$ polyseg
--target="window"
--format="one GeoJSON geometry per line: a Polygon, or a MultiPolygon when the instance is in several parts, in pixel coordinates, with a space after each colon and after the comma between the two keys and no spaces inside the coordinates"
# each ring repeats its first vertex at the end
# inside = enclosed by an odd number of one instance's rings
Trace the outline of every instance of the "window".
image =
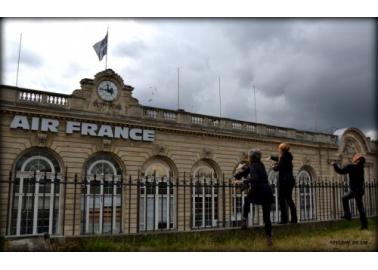
{"type": "Polygon", "coordinates": [[[82,202],[82,233],[117,233],[121,231],[121,214],[122,210],[121,203],[121,191],[120,184],[122,172],[121,167],[115,159],[109,155],[105,154],[97,154],[86,162],[85,167],[82,202]]]}
{"type": "Polygon", "coordinates": [[[280,210],[279,212],[278,192],[277,181],[278,183],[278,174],[280,174],[276,171],[271,170],[268,175],[268,179],[269,183],[271,186],[274,198],[274,202],[271,206],[271,211],[270,213],[271,221],[274,222],[281,220],[280,216],[281,214],[280,210]]]}
{"type": "Polygon", "coordinates": [[[22,156],[16,163],[16,176],[13,188],[13,194],[11,228],[11,235],[18,235],[37,234],[46,232],[50,234],[59,234],[58,230],[59,214],[60,192],[61,169],[59,163],[55,157],[47,151],[37,150],[33,150],[22,156]]]}
{"type": "Polygon", "coordinates": [[[310,220],[314,218],[314,203],[312,181],[310,173],[305,169],[301,169],[298,175],[298,178],[297,185],[299,189],[299,193],[300,213],[300,220],[310,220]]]}
{"type": "Polygon", "coordinates": [[[192,180],[192,226],[197,228],[208,227],[216,226],[216,222],[218,219],[218,188],[217,186],[218,180],[213,178],[217,176],[216,175],[211,167],[205,165],[200,165],[195,171],[192,180]]]}
{"type": "Polygon", "coordinates": [[[174,212],[174,208],[173,204],[174,198],[174,194],[173,183],[169,181],[169,172],[166,164],[158,163],[153,163],[147,167],[144,173],[144,177],[141,188],[140,209],[140,230],[150,231],[151,230],[168,230],[173,228],[174,212]]]}

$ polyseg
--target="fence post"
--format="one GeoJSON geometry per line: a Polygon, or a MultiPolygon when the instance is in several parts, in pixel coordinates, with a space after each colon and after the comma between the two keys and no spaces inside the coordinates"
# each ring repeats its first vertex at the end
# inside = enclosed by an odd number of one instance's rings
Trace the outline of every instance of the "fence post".
{"type": "Polygon", "coordinates": [[[94,190],[93,196],[92,213],[92,234],[94,234],[95,218],[95,208],[96,192],[96,174],[94,174],[94,179],[89,184],[90,187],[93,186],[93,192],[94,190]]]}
{"type": "Polygon", "coordinates": [[[76,215],[76,203],[77,187],[77,173],[75,173],[74,180],[74,201],[73,218],[73,235],[75,235],[75,227],[76,217],[75,219],[76,215]]]}
{"type": "Polygon", "coordinates": [[[53,207],[52,212],[53,210],[52,224],[53,234],[56,234],[57,232],[57,228],[59,225],[58,221],[57,223],[57,226],[54,226],[55,218],[55,205],[56,197],[56,193],[57,183],[59,186],[60,182],[60,181],[57,176],[57,172],[56,172],[54,177],[53,192],[53,207]]]}
{"type": "Polygon", "coordinates": [[[369,206],[370,210],[369,208],[370,215],[372,215],[372,203],[371,188],[371,182],[369,180],[368,186],[369,196],[369,200],[370,208],[369,206]]]}
{"type": "MultiPolygon", "coordinates": [[[[129,184],[128,189],[129,187],[129,199],[128,216],[128,231],[130,234],[131,230],[131,192],[132,182],[131,175],[129,175],[129,184]]],[[[138,198],[139,190],[137,187],[137,225],[139,229],[139,210],[140,212],[138,201],[139,203],[139,196],[138,198]]],[[[139,178],[139,168],[138,170],[138,180],[139,178]]]]}
{"type": "Polygon", "coordinates": [[[183,181],[184,189],[184,232],[186,229],[186,173],[184,170],[184,183],[183,181]]]}
{"type": "Polygon", "coordinates": [[[190,208],[190,227],[194,227],[193,225],[194,221],[193,212],[193,206],[194,202],[193,204],[194,199],[193,186],[193,178],[195,177],[191,178],[190,179],[190,192],[189,194],[191,199],[190,208]]]}
{"type": "MultiPolygon", "coordinates": [[[[229,206],[230,222],[230,227],[234,227],[231,219],[232,215],[233,208],[232,197],[231,179],[232,178],[229,178],[228,181],[228,186],[229,202],[229,206]]],[[[235,220],[237,224],[237,213],[235,210],[235,220]]],[[[237,205],[236,200],[235,202],[235,208],[237,205]]]]}
{"type": "Polygon", "coordinates": [[[111,193],[112,191],[111,196],[111,226],[110,231],[111,229],[111,234],[113,234],[113,222],[114,218],[117,216],[116,212],[114,216],[114,192],[118,191],[117,190],[117,186],[115,184],[115,176],[113,173],[112,178],[112,188],[111,193]]]}
{"type": "Polygon", "coordinates": [[[177,231],[179,231],[179,177],[177,177],[176,182],[176,226],[175,226],[177,231]]]}
{"type": "MultiPolygon", "coordinates": [[[[9,233],[9,223],[10,213],[10,209],[13,209],[9,207],[10,205],[11,196],[12,184],[12,171],[10,171],[9,173],[8,184],[9,182],[8,189],[8,200],[7,206],[8,204],[7,210],[7,214],[6,231],[6,235],[10,234],[9,233]]],[[[14,189],[14,184],[13,187],[14,189]]],[[[13,207],[12,205],[11,207],[13,207]]]]}
{"type": "Polygon", "coordinates": [[[333,211],[333,219],[336,219],[336,208],[335,203],[336,205],[335,198],[335,183],[332,183],[332,192],[333,204],[333,208],[332,213],[333,211]]]}
{"type": "Polygon", "coordinates": [[[65,227],[66,211],[66,202],[67,186],[67,167],[66,165],[65,171],[65,175],[64,179],[65,177],[64,186],[65,186],[64,191],[63,208],[63,221],[62,226],[63,226],[62,230],[62,234],[64,237],[65,233],[65,227]]]}
{"type": "MultiPolygon", "coordinates": [[[[107,179],[106,180],[105,175],[106,174],[102,173],[102,179],[100,179],[99,193],[100,197],[102,195],[102,211],[101,234],[104,234],[104,229],[105,211],[105,194],[106,188],[108,188],[109,187],[107,179]],[[101,195],[101,186],[103,187],[102,193],[101,195]]],[[[99,211],[101,212],[101,207],[99,207],[99,211]]],[[[112,191],[114,187],[115,186],[112,186],[112,191]]],[[[101,203],[99,203],[99,206],[101,206],[101,203]]],[[[106,214],[108,214],[107,212],[106,214]]]]}
{"type": "Polygon", "coordinates": [[[82,185],[83,191],[82,190],[82,195],[84,203],[83,211],[85,211],[82,214],[83,224],[83,228],[82,233],[85,234],[86,230],[86,221],[87,223],[86,217],[87,209],[86,205],[87,201],[87,182],[88,184],[87,175],[87,167],[85,170],[85,173],[82,185]]]}
{"type": "MultiPolygon", "coordinates": [[[[33,174],[34,183],[32,192],[33,199],[32,201],[31,212],[33,216],[33,224],[34,226],[34,212],[35,208],[34,210],[35,200],[35,195],[36,181],[37,183],[36,178],[36,171],[34,171],[33,174]]],[[[26,192],[25,190],[25,198],[26,196],[27,190],[26,192]]],[[[32,233],[33,233],[34,229],[34,228],[33,226],[32,233]]],[[[27,204],[26,207],[24,208],[26,211],[27,206],[27,204]]],[[[27,233],[26,231],[26,227],[25,230],[26,234],[27,233]]],[[[37,232],[37,227],[36,230],[37,232]]],[[[32,184],[32,180],[31,183],[32,184]]],[[[26,201],[24,202],[26,203],[26,201]]]]}
{"type": "MultiPolygon", "coordinates": [[[[140,231],[140,185],[139,170],[138,168],[138,172],[137,187],[137,223],[136,232],[139,233],[140,231]]],[[[129,229],[130,231],[130,228],[129,229]]]]}

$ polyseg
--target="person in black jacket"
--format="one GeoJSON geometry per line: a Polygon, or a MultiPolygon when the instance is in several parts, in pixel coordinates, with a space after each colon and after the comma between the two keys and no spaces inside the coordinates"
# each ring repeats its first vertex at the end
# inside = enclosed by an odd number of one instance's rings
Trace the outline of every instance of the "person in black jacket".
{"type": "Polygon", "coordinates": [[[343,219],[351,220],[351,214],[349,204],[349,199],[355,198],[355,199],[360,216],[361,227],[360,230],[368,230],[368,222],[364,208],[362,198],[365,192],[364,187],[364,167],[365,159],[362,155],[358,154],[353,157],[353,164],[347,164],[344,168],[340,169],[334,161],[330,163],[338,174],[349,174],[349,182],[350,190],[343,195],[342,199],[344,211],[344,216],[339,217],[343,219]]]}
{"type": "Polygon", "coordinates": [[[289,223],[296,223],[298,222],[296,210],[296,207],[292,199],[292,191],[295,184],[295,180],[293,174],[293,166],[292,162],[293,158],[292,154],[289,151],[291,146],[287,143],[284,142],[279,145],[279,156],[270,156],[269,159],[279,162],[273,166],[272,169],[279,172],[277,187],[278,187],[278,199],[281,212],[281,221],[277,224],[287,224],[288,218],[286,207],[286,202],[290,209],[291,219],[289,223]]]}
{"type": "Polygon", "coordinates": [[[264,228],[266,233],[267,239],[267,245],[270,246],[272,245],[271,236],[272,227],[270,217],[271,204],[274,202],[273,193],[268,181],[266,170],[264,165],[261,161],[261,153],[259,149],[251,149],[248,154],[248,160],[251,164],[249,168],[246,166],[242,168],[242,171],[234,175],[235,179],[234,184],[238,185],[243,184],[250,184],[250,188],[245,200],[243,211],[242,229],[247,229],[247,219],[251,203],[253,204],[262,205],[263,213],[264,228]],[[243,180],[239,180],[247,177],[249,174],[249,178],[243,180]]]}

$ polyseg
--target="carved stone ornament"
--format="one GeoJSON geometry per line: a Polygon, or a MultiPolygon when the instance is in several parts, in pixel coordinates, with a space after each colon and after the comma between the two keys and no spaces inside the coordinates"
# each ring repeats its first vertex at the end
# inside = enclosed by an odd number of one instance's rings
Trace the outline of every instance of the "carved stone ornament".
{"type": "Polygon", "coordinates": [[[311,161],[309,157],[305,156],[302,161],[303,163],[303,165],[310,165],[311,163],[311,161]]]}
{"type": "Polygon", "coordinates": [[[158,154],[163,154],[164,151],[166,147],[164,146],[166,145],[163,145],[159,144],[158,147],[158,154]]]}
{"type": "Polygon", "coordinates": [[[156,144],[155,146],[154,144],[153,153],[155,155],[165,155],[166,150],[166,146],[162,144],[156,144]]]}
{"type": "Polygon", "coordinates": [[[111,141],[112,140],[103,140],[103,151],[110,151],[111,141]]]}
{"type": "Polygon", "coordinates": [[[349,140],[345,143],[344,149],[343,147],[342,155],[348,157],[348,158],[352,158],[353,156],[357,154],[357,149],[358,149],[353,141],[349,140]]]}
{"type": "Polygon", "coordinates": [[[209,158],[211,159],[213,155],[213,151],[211,149],[205,148],[203,152],[204,156],[204,158],[209,158]]]}
{"type": "Polygon", "coordinates": [[[42,133],[38,134],[38,147],[45,147],[46,137],[47,139],[47,134],[40,134],[42,133]]]}

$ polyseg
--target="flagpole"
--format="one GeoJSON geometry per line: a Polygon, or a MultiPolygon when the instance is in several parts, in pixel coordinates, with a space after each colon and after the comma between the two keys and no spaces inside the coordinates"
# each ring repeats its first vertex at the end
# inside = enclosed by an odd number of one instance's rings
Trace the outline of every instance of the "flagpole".
{"type": "Polygon", "coordinates": [[[220,82],[220,76],[219,79],[219,96],[220,110],[220,117],[222,117],[221,110],[221,97],[220,82]]]}
{"type": "Polygon", "coordinates": [[[257,118],[256,103],[256,97],[255,90],[255,86],[253,86],[254,90],[254,96],[255,110],[255,123],[257,123],[257,118]]]}
{"type": "Polygon", "coordinates": [[[19,53],[18,60],[17,70],[16,83],[16,88],[18,85],[18,79],[19,67],[20,59],[21,49],[22,33],[20,35],[19,53]]]}
{"type": "Polygon", "coordinates": [[[178,69],[178,75],[177,84],[178,98],[177,103],[178,101],[177,105],[178,103],[177,107],[178,111],[180,107],[179,104],[179,67],[178,69]]]}
{"type": "Polygon", "coordinates": [[[317,122],[316,109],[316,105],[315,101],[313,102],[314,108],[314,116],[315,120],[314,118],[315,122],[315,132],[317,132],[317,122]]]}
{"type": "Polygon", "coordinates": [[[107,47],[106,58],[106,62],[105,71],[107,68],[107,62],[108,54],[109,40],[109,34],[108,36],[109,30],[109,26],[107,29],[107,47]]]}
{"type": "Polygon", "coordinates": [[[285,102],[285,115],[286,129],[288,127],[287,122],[287,105],[286,92],[284,92],[285,102]]]}

